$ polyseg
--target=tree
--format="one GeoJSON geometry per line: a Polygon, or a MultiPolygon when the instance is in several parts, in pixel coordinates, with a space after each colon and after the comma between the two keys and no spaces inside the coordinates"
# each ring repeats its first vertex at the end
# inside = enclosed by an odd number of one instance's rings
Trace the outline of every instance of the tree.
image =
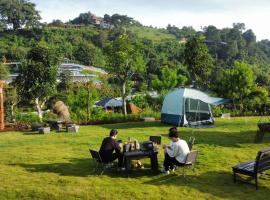
{"type": "Polygon", "coordinates": [[[197,37],[193,37],[188,40],[184,53],[185,64],[186,64],[191,75],[191,77],[195,83],[196,87],[208,87],[209,83],[209,77],[211,73],[213,65],[213,60],[211,56],[208,52],[208,48],[207,47],[204,43],[204,39],[202,38],[197,37]]]}
{"type": "Polygon", "coordinates": [[[1,23],[5,25],[7,27],[12,26],[13,30],[17,30],[22,27],[25,26],[28,28],[33,27],[39,25],[39,21],[41,18],[38,11],[35,8],[35,4],[30,2],[27,0],[1,0],[0,3],[0,19],[1,23]]]}
{"type": "Polygon", "coordinates": [[[242,34],[242,37],[245,39],[247,51],[250,58],[251,56],[253,60],[253,56],[255,56],[257,52],[256,41],[256,36],[253,32],[253,31],[249,29],[250,30],[248,30],[242,34]]]}
{"type": "Polygon", "coordinates": [[[8,49],[7,55],[6,55],[9,60],[21,60],[25,58],[27,53],[28,49],[20,46],[20,44],[17,44],[15,43],[11,45],[8,49]]]}
{"type": "Polygon", "coordinates": [[[127,88],[133,75],[137,73],[141,73],[145,71],[145,63],[142,55],[139,50],[138,44],[134,44],[132,40],[125,34],[123,34],[120,36],[107,47],[107,56],[108,58],[107,71],[116,78],[121,87],[122,98],[123,102],[123,111],[126,116],[127,112],[126,105],[127,93],[127,88]]]}
{"type": "Polygon", "coordinates": [[[196,30],[191,26],[183,26],[182,29],[179,28],[175,26],[171,26],[170,23],[167,27],[168,32],[176,36],[176,38],[187,38],[192,37],[196,35],[196,30]]]}
{"type": "Polygon", "coordinates": [[[5,80],[9,74],[9,72],[7,66],[1,63],[0,64],[0,80],[5,80]]]}
{"type": "Polygon", "coordinates": [[[210,54],[216,59],[218,59],[218,52],[221,47],[222,47],[221,42],[221,38],[220,31],[214,26],[209,26],[204,28],[205,39],[208,45],[209,51],[210,54]]]}
{"type": "Polygon", "coordinates": [[[5,89],[5,105],[7,109],[6,110],[8,114],[7,116],[10,116],[10,120],[13,122],[17,121],[16,120],[15,115],[15,108],[20,102],[20,98],[17,92],[17,89],[13,86],[15,85],[10,85],[6,88],[5,89]]]}
{"type": "Polygon", "coordinates": [[[48,26],[59,27],[63,27],[65,25],[61,20],[57,19],[55,20],[52,21],[52,22],[48,24],[48,26]]]}
{"type": "Polygon", "coordinates": [[[245,23],[233,23],[233,29],[237,29],[242,32],[246,29],[245,23]]]}
{"type": "Polygon", "coordinates": [[[71,78],[72,73],[71,72],[67,70],[68,71],[62,71],[64,72],[60,73],[60,81],[57,88],[58,90],[58,91],[62,92],[66,92],[70,90],[72,85],[72,76],[71,78]]]}
{"type": "Polygon", "coordinates": [[[141,26],[141,24],[137,21],[132,18],[127,16],[128,15],[123,15],[115,14],[111,16],[110,16],[107,14],[105,14],[103,20],[107,23],[111,24],[117,27],[122,26],[134,25],[141,26]]]}
{"type": "Polygon", "coordinates": [[[75,51],[74,55],[76,60],[77,60],[86,65],[89,65],[103,67],[105,64],[105,59],[101,50],[93,45],[92,43],[82,43],[80,44],[79,44],[77,49],[75,51]]]}
{"type": "Polygon", "coordinates": [[[184,85],[187,82],[187,78],[185,76],[178,74],[177,70],[175,69],[170,69],[167,67],[166,67],[161,70],[161,77],[155,76],[152,82],[153,88],[158,91],[167,90],[169,90],[176,87],[184,85]]]}
{"type": "Polygon", "coordinates": [[[85,83],[80,83],[74,84],[73,88],[66,96],[67,100],[67,104],[69,107],[73,117],[77,120],[81,122],[88,123],[90,118],[88,117],[91,117],[90,114],[93,110],[92,109],[95,103],[98,99],[100,99],[99,93],[96,89],[94,84],[91,82],[83,82],[85,83]]]}
{"type": "Polygon", "coordinates": [[[46,102],[49,98],[56,90],[59,61],[59,58],[57,54],[54,50],[49,48],[44,44],[40,43],[31,49],[28,54],[26,60],[22,64],[19,69],[19,75],[16,80],[16,84],[18,93],[22,98],[24,100],[34,102],[39,118],[40,122],[42,122],[42,110],[46,102]]]}
{"type": "Polygon", "coordinates": [[[254,112],[259,111],[261,115],[264,111],[265,112],[266,105],[269,103],[269,96],[268,91],[266,88],[258,86],[255,86],[251,93],[249,94],[248,98],[246,98],[244,99],[244,103],[249,110],[251,110],[254,112]]]}
{"type": "Polygon", "coordinates": [[[180,37],[184,38],[188,38],[193,37],[196,35],[196,30],[191,26],[183,26],[180,33],[180,37]]]}
{"type": "Polygon", "coordinates": [[[92,41],[95,45],[96,46],[102,49],[105,48],[106,40],[108,39],[108,35],[107,32],[103,31],[99,31],[101,32],[97,35],[93,36],[92,41]]]}
{"type": "Polygon", "coordinates": [[[86,12],[88,13],[82,13],[76,18],[71,21],[72,24],[82,25],[80,24],[87,25],[95,25],[96,23],[95,19],[98,18],[95,15],[90,12],[86,12]]]}
{"type": "Polygon", "coordinates": [[[256,87],[254,79],[254,75],[250,65],[236,61],[232,69],[228,69],[224,71],[221,80],[220,79],[216,85],[217,89],[217,90],[221,96],[233,99],[235,104],[238,104],[240,107],[240,111],[243,111],[244,105],[244,100],[248,98],[251,93],[253,92],[256,87]]]}
{"type": "Polygon", "coordinates": [[[247,45],[249,45],[253,43],[253,44],[256,43],[256,36],[252,30],[251,29],[247,30],[247,31],[243,33],[243,37],[246,41],[247,45]]]}

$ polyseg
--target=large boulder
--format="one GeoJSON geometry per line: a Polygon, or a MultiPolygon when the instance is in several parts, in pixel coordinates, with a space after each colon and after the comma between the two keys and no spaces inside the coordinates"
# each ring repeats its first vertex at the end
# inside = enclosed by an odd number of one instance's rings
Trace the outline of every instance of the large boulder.
{"type": "Polygon", "coordinates": [[[53,106],[53,112],[57,115],[59,119],[66,122],[70,122],[70,114],[68,108],[63,101],[56,101],[53,106]]]}

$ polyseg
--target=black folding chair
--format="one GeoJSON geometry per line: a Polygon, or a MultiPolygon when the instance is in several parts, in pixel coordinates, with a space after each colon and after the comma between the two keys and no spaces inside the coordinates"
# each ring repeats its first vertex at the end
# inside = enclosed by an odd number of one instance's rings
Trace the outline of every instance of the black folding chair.
{"type": "Polygon", "coordinates": [[[150,136],[149,139],[151,141],[154,143],[158,144],[159,146],[161,143],[161,136],[150,136]]]}
{"type": "Polygon", "coordinates": [[[102,175],[107,167],[108,163],[105,163],[103,162],[101,157],[98,151],[93,150],[89,149],[89,151],[92,157],[95,161],[95,166],[93,171],[95,172],[101,170],[100,175],[102,175]]]}
{"type": "Polygon", "coordinates": [[[187,155],[184,165],[179,166],[183,168],[182,176],[183,175],[185,178],[185,168],[190,168],[191,166],[194,173],[195,171],[195,166],[198,155],[198,151],[192,151],[187,155]]]}
{"type": "Polygon", "coordinates": [[[190,137],[188,143],[188,145],[191,152],[195,141],[195,137],[190,137]]]}

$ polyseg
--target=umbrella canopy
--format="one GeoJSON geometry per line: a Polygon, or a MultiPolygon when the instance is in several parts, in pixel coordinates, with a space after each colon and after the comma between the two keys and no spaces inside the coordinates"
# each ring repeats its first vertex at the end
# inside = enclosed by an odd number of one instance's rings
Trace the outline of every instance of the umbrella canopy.
{"type": "Polygon", "coordinates": [[[112,98],[106,98],[100,101],[95,104],[97,107],[104,107],[102,108],[111,107],[122,107],[123,103],[121,100],[119,100],[112,98]]]}

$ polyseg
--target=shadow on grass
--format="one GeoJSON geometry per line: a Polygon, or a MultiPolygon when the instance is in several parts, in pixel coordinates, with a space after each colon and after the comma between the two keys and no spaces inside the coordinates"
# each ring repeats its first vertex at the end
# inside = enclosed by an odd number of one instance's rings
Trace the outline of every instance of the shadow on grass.
{"type": "Polygon", "coordinates": [[[155,121],[157,122],[138,122],[122,123],[112,124],[108,124],[96,125],[110,130],[113,129],[119,129],[119,130],[131,128],[151,128],[168,127],[168,128],[173,125],[168,125],[160,123],[161,122],[155,121]]]}
{"type": "Polygon", "coordinates": [[[11,164],[13,165],[22,167],[26,169],[27,171],[32,172],[40,172],[55,173],[60,175],[69,176],[86,176],[91,175],[91,171],[93,164],[93,162],[89,159],[70,159],[69,162],[61,163],[32,164],[23,164],[25,163],[11,164]]]}
{"type": "Polygon", "coordinates": [[[177,175],[162,176],[157,178],[150,181],[144,182],[144,184],[148,184],[158,186],[178,186],[189,187],[199,191],[203,193],[207,193],[212,195],[216,197],[228,199],[237,199],[241,200],[246,198],[244,197],[253,196],[256,200],[256,194],[261,195],[266,194],[270,192],[269,188],[263,187],[265,186],[260,185],[260,179],[259,182],[259,190],[262,190],[258,192],[253,184],[248,184],[241,182],[233,183],[233,178],[231,173],[222,171],[212,171],[208,172],[198,175],[187,175],[185,179],[182,175],[177,176],[177,175]]]}
{"type": "MultiPolygon", "coordinates": [[[[263,137],[260,135],[258,135],[256,130],[248,130],[250,129],[245,130],[241,129],[238,131],[218,130],[215,128],[198,129],[186,128],[179,128],[180,132],[180,135],[183,139],[188,140],[190,136],[194,136],[196,139],[195,144],[204,144],[216,146],[231,147],[241,147],[241,144],[248,144],[261,143],[265,142],[270,141],[270,134],[263,137]]],[[[99,125],[100,127],[108,129],[119,129],[119,130],[135,128],[158,128],[156,129],[163,128],[158,132],[163,131],[163,134],[157,133],[157,135],[161,135],[163,138],[168,137],[168,134],[166,128],[169,129],[170,125],[163,124],[159,122],[148,122],[144,123],[138,122],[132,123],[108,124],[103,125],[99,125]],[[165,132],[164,130],[165,127],[165,132]]],[[[226,127],[228,125],[228,121],[222,126],[226,127]]],[[[239,122],[239,126],[244,124],[239,122]]],[[[236,121],[233,125],[237,125],[236,121]]],[[[218,125],[221,126],[223,125],[218,125]]]]}
{"type": "Polygon", "coordinates": [[[43,134],[42,134],[37,131],[25,131],[24,130],[23,135],[45,135],[43,134]]]}
{"type": "MultiPolygon", "coordinates": [[[[90,159],[70,159],[69,162],[61,163],[38,164],[26,164],[20,163],[16,164],[12,164],[12,166],[19,166],[24,168],[31,173],[36,172],[53,173],[58,174],[62,176],[74,176],[83,177],[100,175],[100,172],[92,170],[95,168],[95,161],[89,158],[90,159]]],[[[142,169],[132,170],[132,172],[128,174],[124,171],[117,171],[117,168],[108,169],[104,171],[104,175],[108,176],[112,178],[120,178],[118,177],[124,178],[128,177],[133,178],[148,176],[146,177],[156,176],[156,172],[155,174],[150,168],[150,165],[145,165],[146,169],[142,169]]]]}
{"type": "Polygon", "coordinates": [[[265,132],[257,131],[256,136],[255,134],[254,142],[257,143],[262,143],[265,135],[265,132]]]}
{"type": "MultiPolygon", "coordinates": [[[[231,132],[211,130],[197,131],[190,131],[186,130],[180,132],[180,136],[184,139],[188,141],[189,137],[192,136],[196,138],[195,142],[195,146],[197,144],[203,144],[216,146],[229,147],[235,147],[240,148],[242,143],[243,144],[250,144],[268,142],[270,141],[270,134],[268,135],[263,135],[265,136],[258,135],[257,131],[247,131],[231,132]]],[[[168,137],[168,134],[162,134],[162,137],[168,137]]]]}

